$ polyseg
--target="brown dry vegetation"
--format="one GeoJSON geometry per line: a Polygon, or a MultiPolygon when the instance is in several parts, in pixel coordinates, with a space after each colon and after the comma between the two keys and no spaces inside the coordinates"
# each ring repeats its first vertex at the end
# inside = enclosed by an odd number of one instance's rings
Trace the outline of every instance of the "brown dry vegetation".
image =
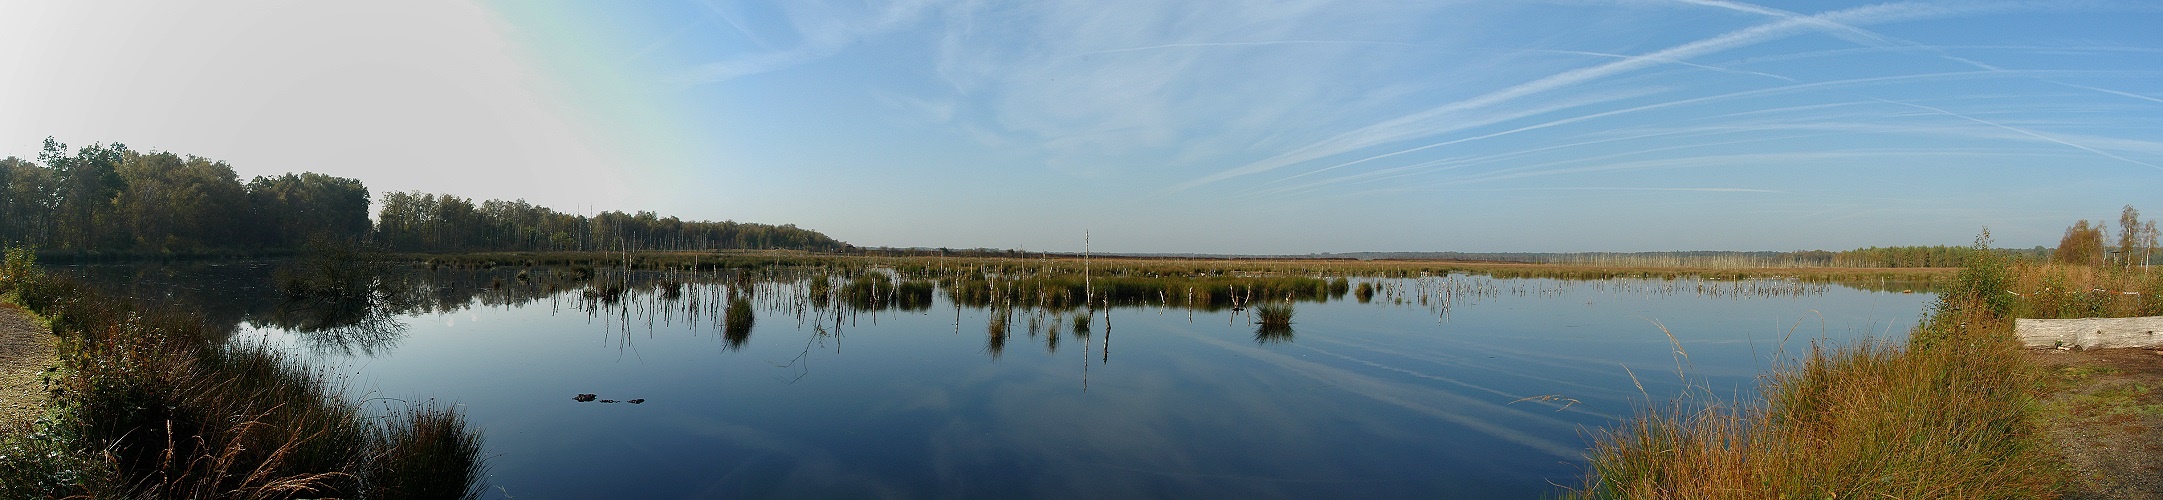
{"type": "Polygon", "coordinates": [[[2014,265],[2013,280],[2005,289],[2017,298],[2013,316],[2024,318],[2132,317],[2163,315],[2163,272],[2148,272],[2144,269],[2116,270],[2097,266],[2023,262],[2014,265]]]}
{"type": "Polygon", "coordinates": [[[1592,497],[1675,498],[1883,497],[1888,498],[2156,498],[2163,494],[2163,431],[2163,357],[2141,350],[2076,353],[2025,350],[2011,335],[2012,318],[2117,317],[2163,314],[2163,274],[2136,267],[2117,268],[1989,258],[1973,261],[1945,285],[1933,314],[1902,343],[1868,342],[1854,346],[1814,348],[1808,356],[1765,375],[1761,400],[1736,404],[1694,392],[1601,433],[1592,452],[1592,471],[1580,493],[1592,497]]]}
{"type": "Polygon", "coordinates": [[[1579,493],[1594,497],[1663,498],[2026,498],[2054,496],[2065,477],[2056,446],[2046,438],[2039,418],[2042,375],[2010,334],[2015,300],[2003,292],[2016,280],[2012,266],[1999,258],[1975,259],[1949,282],[1932,314],[1904,343],[1870,342],[1844,347],[1817,346],[1806,356],[1765,376],[1761,399],[1740,403],[1721,401],[1709,394],[1690,394],[1666,407],[1651,409],[1599,435],[1591,454],[1591,473],[1579,493]]]}

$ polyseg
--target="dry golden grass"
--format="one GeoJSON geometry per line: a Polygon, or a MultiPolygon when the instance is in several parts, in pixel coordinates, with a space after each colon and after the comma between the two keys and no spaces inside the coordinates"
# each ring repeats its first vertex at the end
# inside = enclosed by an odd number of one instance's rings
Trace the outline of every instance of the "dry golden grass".
{"type": "Polygon", "coordinates": [[[1722,401],[1699,390],[1599,433],[1591,454],[1591,468],[1579,496],[1605,498],[2032,498],[2056,496],[2065,476],[2060,456],[2040,430],[2040,371],[2023,357],[2021,346],[2010,335],[2010,311],[2024,307],[2001,296],[2007,284],[2021,282],[2041,268],[2015,267],[1990,258],[1963,270],[1943,294],[1934,314],[1903,343],[1867,342],[1845,347],[1814,347],[1807,357],[1773,371],[1763,379],[1761,400],[1739,403],[1722,401]]]}

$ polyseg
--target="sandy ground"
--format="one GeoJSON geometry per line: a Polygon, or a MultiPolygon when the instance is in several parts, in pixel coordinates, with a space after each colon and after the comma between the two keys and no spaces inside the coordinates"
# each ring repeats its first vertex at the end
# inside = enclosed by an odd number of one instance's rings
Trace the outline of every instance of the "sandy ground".
{"type": "Polygon", "coordinates": [[[47,328],[37,323],[16,305],[0,303],[0,429],[11,429],[34,420],[44,413],[47,397],[43,378],[46,369],[55,363],[54,338],[47,328]]]}
{"type": "Polygon", "coordinates": [[[2051,349],[2030,350],[2030,358],[2050,371],[2051,390],[2045,399],[2050,422],[2048,432],[2066,450],[2068,462],[2075,474],[2067,499],[2163,499],[2163,351],[2140,349],[2102,349],[2077,352],[2051,349]]]}
{"type": "Polygon", "coordinates": [[[54,366],[54,352],[52,348],[52,331],[31,318],[29,313],[10,303],[0,303],[0,429],[15,429],[16,424],[27,424],[45,412],[45,369],[54,366]]]}

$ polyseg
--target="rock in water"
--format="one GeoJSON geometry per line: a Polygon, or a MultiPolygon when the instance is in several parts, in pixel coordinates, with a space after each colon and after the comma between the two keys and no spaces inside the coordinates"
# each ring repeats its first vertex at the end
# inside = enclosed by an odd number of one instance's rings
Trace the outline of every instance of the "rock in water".
{"type": "Polygon", "coordinates": [[[584,393],[580,394],[577,394],[573,399],[578,402],[589,402],[593,401],[597,398],[597,394],[584,393]]]}

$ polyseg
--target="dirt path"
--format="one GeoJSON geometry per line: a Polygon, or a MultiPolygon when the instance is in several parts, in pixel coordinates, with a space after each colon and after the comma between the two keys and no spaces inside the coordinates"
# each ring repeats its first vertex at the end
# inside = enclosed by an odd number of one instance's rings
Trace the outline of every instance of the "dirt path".
{"type": "Polygon", "coordinates": [[[12,304],[0,303],[0,430],[11,429],[34,420],[45,412],[46,394],[43,376],[46,369],[55,363],[54,339],[47,328],[33,320],[26,312],[12,304]]]}
{"type": "Polygon", "coordinates": [[[2049,424],[2047,432],[2065,449],[2075,476],[2067,499],[2163,499],[2163,351],[2140,349],[2102,349],[2079,352],[2041,349],[2029,351],[2029,357],[2050,372],[2050,390],[2044,401],[2049,424]]]}

